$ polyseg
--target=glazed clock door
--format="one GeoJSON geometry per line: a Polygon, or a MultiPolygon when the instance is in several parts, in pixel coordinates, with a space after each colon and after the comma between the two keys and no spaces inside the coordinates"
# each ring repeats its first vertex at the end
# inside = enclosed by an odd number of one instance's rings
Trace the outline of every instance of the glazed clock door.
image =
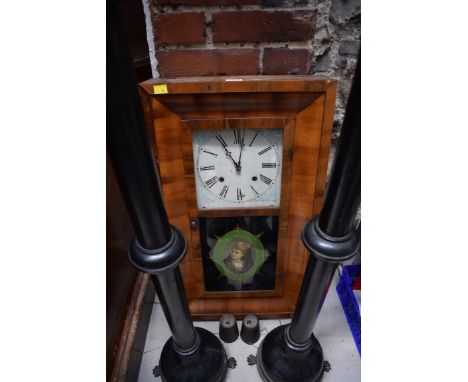
{"type": "Polygon", "coordinates": [[[200,212],[211,211],[211,217],[199,217],[200,231],[200,245],[202,257],[204,290],[209,293],[235,291],[274,291],[278,248],[279,218],[261,212],[262,207],[277,210],[280,206],[284,130],[273,126],[272,128],[257,129],[253,128],[238,128],[218,130],[192,130],[193,159],[196,188],[197,207],[200,212]],[[233,216],[229,213],[236,210],[239,215],[248,215],[254,208],[258,211],[255,216],[233,216]]]}

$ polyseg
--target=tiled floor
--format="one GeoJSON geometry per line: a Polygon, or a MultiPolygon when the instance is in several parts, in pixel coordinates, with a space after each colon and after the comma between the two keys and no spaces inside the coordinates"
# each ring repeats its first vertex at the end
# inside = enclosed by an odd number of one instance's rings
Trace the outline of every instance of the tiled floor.
{"type": "MultiPolygon", "coordinates": [[[[322,382],[360,382],[360,357],[355,345],[335,289],[337,280],[336,274],[315,327],[314,333],[321,343],[325,357],[331,364],[331,371],[324,374],[322,382]]],[[[279,325],[290,322],[290,319],[282,319],[278,320],[260,320],[261,337],[258,342],[252,345],[247,345],[240,339],[230,344],[224,344],[228,357],[234,357],[238,363],[235,369],[228,369],[226,382],[250,382],[261,381],[256,366],[248,366],[247,357],[251,354],[255,355],[258,347],[266,334],[279,325]]],[[[163,345],[171,335],[159,303],[156,301],[154,305],[139,376],[138,382],[158,382],[162,379],[154,377],[152,370],[158,362],[163,345]]],[[[205,328],[218,335],[218,321],[195,321],[195,326],[205,328]]],[[[241,322],[239,320],[238,325],[240,331],[241,322]]]]}

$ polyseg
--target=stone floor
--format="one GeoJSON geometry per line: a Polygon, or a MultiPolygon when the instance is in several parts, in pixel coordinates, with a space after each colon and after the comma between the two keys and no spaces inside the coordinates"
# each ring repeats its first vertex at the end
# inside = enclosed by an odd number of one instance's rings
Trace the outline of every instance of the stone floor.
{"type": "MultiPolygon", "coordinates": [[[[315,327],[314,333],[322,345],[325,357],[331,364],[331,371],[324,374],[322,382],[360,382],[360,358],[336,292],[337,275],[336,274],[315,327]]],[[[290,322],[290,319],[277,319],[273,320],[260,320],[261,337],[258,342],[252,345],[247,345],[239,338],[234,342],[229,344],[223,343],[225,347],[228,357],[234,357],[238,363],[235,369],[228,369],[226,382],[250,382],[261,381],[255,365],[250,367],[247,362],[247,357],[251,354],[255,355],[260,344],[266,334],[279,325],[290,322]]],[[[152,370],[158,362],[163,345],[171,335],[159,303],[155,300],[148,332],[138,382],[158,382],[162,379],[154,377],[152,370]]],[[[218,335],[218,321],[195,321],[193,325],[207,329],[218,335]]],[[[241,326],[241,321],[238,322],[239,331],[241,326]]]]}

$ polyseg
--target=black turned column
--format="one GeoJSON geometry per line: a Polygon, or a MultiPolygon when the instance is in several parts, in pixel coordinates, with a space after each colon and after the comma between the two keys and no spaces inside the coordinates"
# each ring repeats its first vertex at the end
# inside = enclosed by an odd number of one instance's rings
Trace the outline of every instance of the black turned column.
{"type": "Polygon", "coordinates": [[[112,0],[108,8],[107,85],[107,148],[133,224],[136,236],[129,247],[129,260],[140,270],[150,274],[173,336],[167,341],[163,349],[159,365],[162,380],[178,382],[188,381],[201,382],[219,382],[223,380],[227,369],[227,358],[224,348],[216,336],[204,329],[193,327],[178,266],[186,254],[187,246],[185,237],[176,227],[170,226],[164,204],[159,179],[147,137],[141,104],[139,99],[137,86],[123,29],[119,1],[112,0]]]}
{"type": "Polygon", "coordinates": [[[309,258],[303,281],[291,324],[277,327],[265,337],[258,351],[257,362],[259,373],[264,381],[273,382],[315,382],[321,380],[324,369],[323,351],[320,344],[313,334],[313,329],[338,263],[345,261],[353,257],[359,247],[360,241],[359,232],[355,227],[354,222],[360,202],[360,106],[360,59],[357,65],[333,168],[322,209],[319,216],[309,221],[304,227],[301,238],[309,252],[309,258]]]}

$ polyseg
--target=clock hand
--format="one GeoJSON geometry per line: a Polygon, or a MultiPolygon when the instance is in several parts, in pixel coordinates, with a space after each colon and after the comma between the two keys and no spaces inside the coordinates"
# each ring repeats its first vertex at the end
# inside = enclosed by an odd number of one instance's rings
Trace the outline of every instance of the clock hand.
{"type": "Polygon", "coordinates": [[[236,168],[237,171],[238,169],[238,165],[234,160],[232,157],[230,152],[228,151],[226,142],[225,141],[221,135],[217,135],[215,138],[217,139],[224,149],[226,154],[232,161],[236,168]]]}
{"type": "MultiPolygon", "coordinates": [[[[242,153],[244,146],[244,144],[241,144],[240,147],[240,152],[238,161],[238,165],[239,169],[238,171],[240,171],[241,165],[241,161],[242,153]]],[[[237,167],[236,168],[237,170],[237,167]]]]}
{"type": "Polygon", "coordinates": [[[236,168],[236,171],[240,172],[241,170],[241,159],[244,146],[244,144],[245,130],[239,130],[239,138],[238,142],[240,146],[240,151],[238,160],[238,164],[236,168]]]}
{"type": "Polygon", "coordinates": [[[236,161],[232,158],[231,154],[227,149],[226,147],[225,149],[226,155],[231,159],[237,170],[238,165],[236,161]]]}

